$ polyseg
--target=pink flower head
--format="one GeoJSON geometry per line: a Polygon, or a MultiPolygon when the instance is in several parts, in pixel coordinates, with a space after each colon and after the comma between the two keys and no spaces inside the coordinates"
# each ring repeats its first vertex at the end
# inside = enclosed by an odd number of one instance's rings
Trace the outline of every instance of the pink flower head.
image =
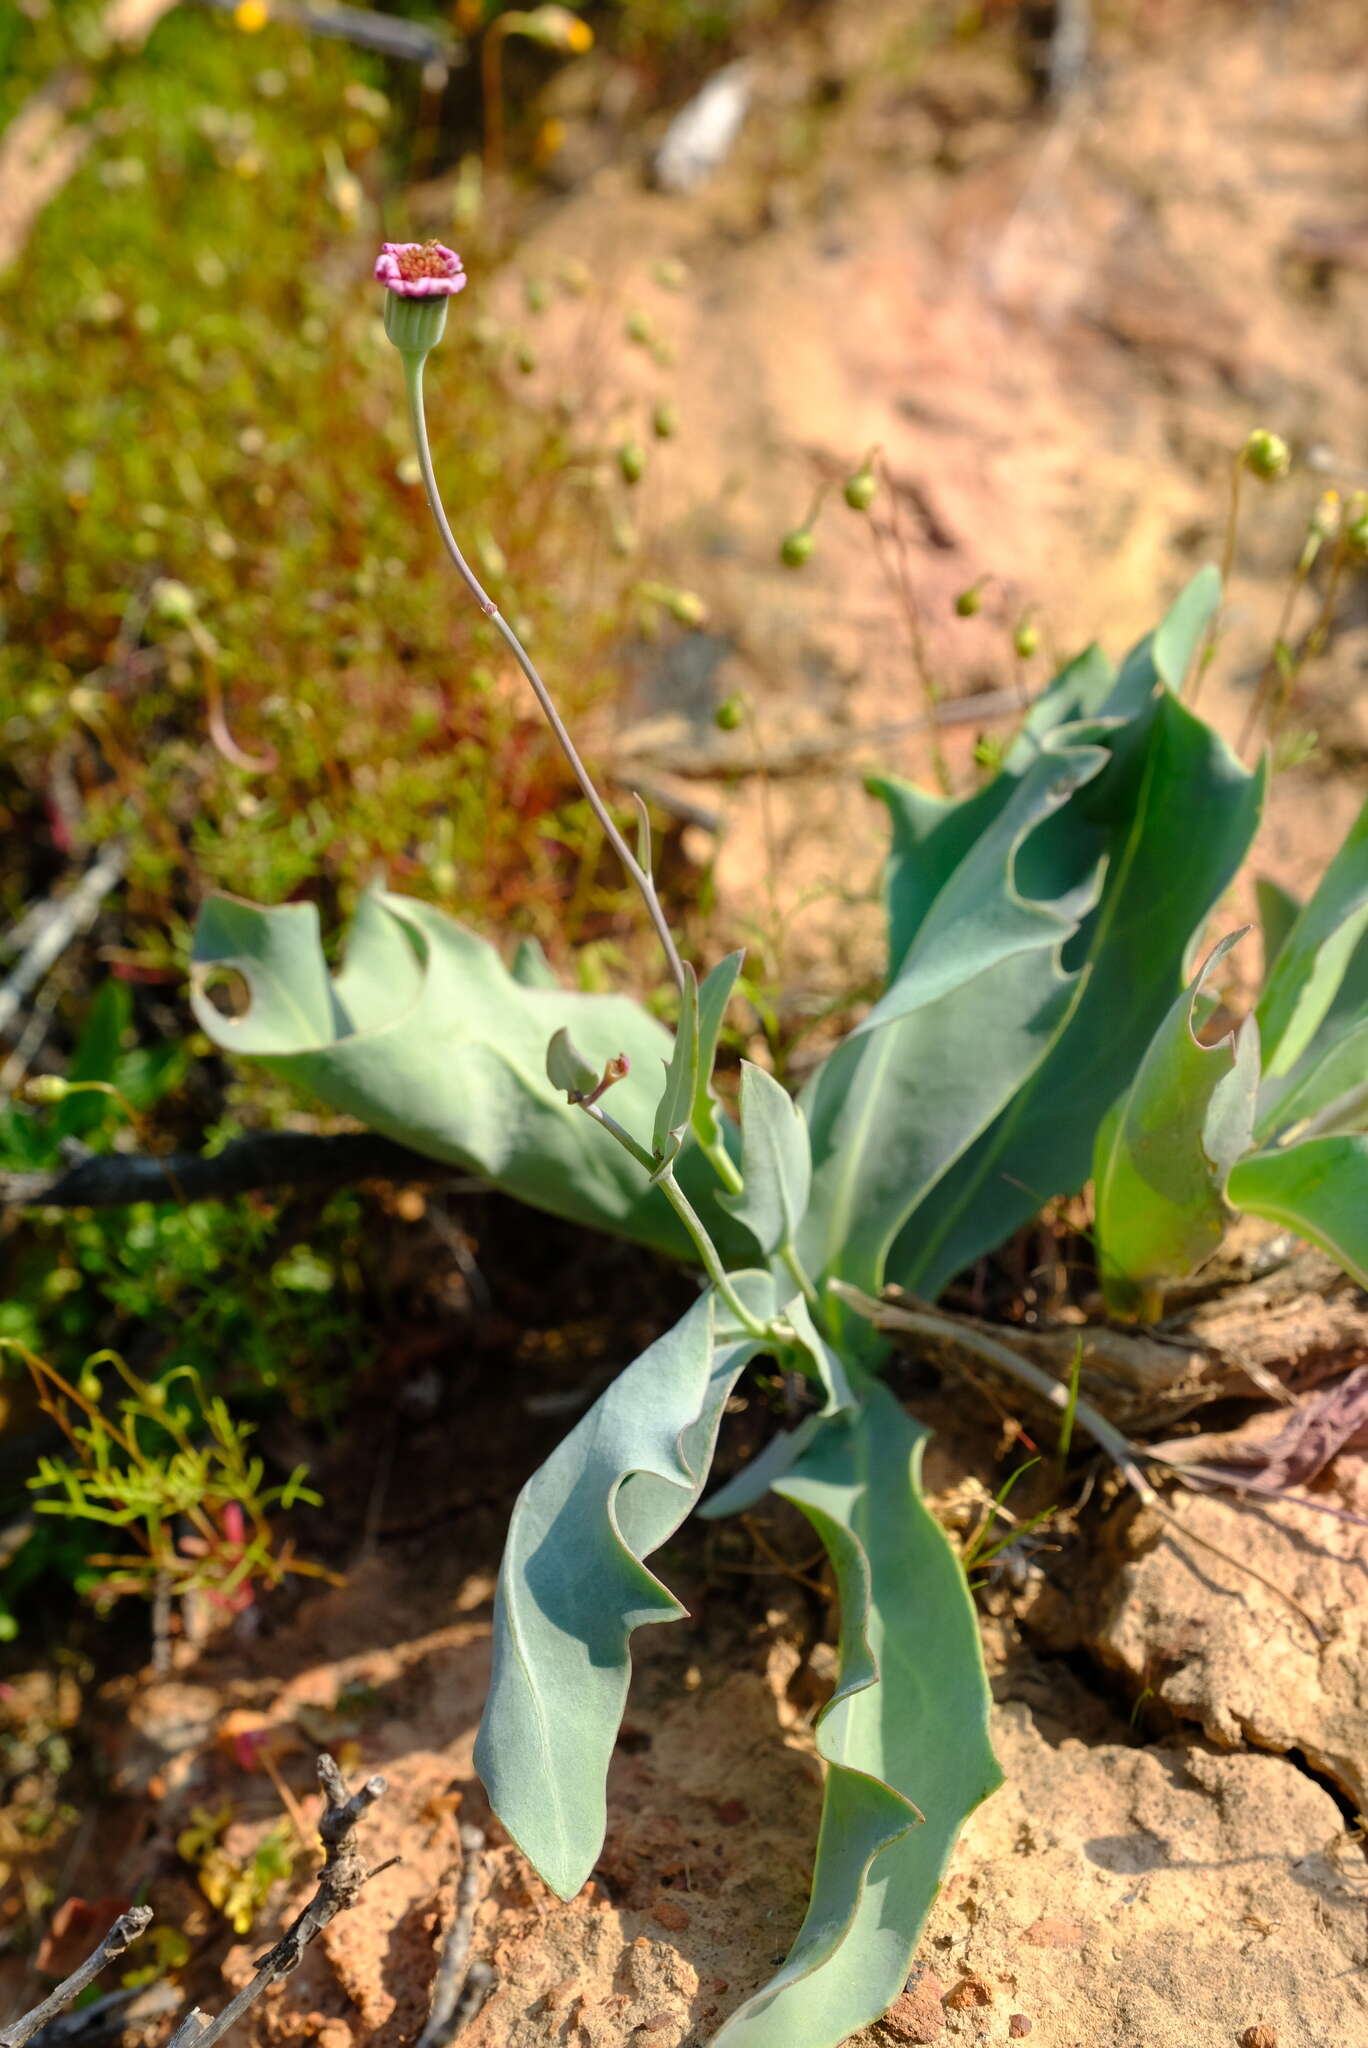
{"type": "Polygon", "coordinates": [[[431,241],[423,244],[384,244],[375,266],[374,277],[399,297],[415,299],[451,296],[463,289],[467,280],[460,255],[439,243],[431,241]]]}

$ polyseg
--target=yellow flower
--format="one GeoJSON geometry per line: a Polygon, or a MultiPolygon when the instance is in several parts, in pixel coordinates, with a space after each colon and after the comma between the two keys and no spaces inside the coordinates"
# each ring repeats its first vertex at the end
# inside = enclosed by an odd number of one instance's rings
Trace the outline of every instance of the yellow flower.
{"type": "Polygon", "coordinates": [[[233,19],[236,27],[245,34],[254,34],[264,29],[270,18],[270,10],[266,0],[239,0],[233,12],[233,19]]]}

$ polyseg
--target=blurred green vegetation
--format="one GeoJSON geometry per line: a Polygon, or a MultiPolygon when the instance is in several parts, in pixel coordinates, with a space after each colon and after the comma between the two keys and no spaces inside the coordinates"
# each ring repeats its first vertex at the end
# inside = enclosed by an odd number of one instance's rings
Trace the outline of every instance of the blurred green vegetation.
{"type": "MultiPolygon", "coordinates": [[[[410,459],[397,372],[369,276],[382,210],[391,109],[373,59],[275,27],[244,36],[227,19],[179,8],[159,25],[141,56],[106,75],[90,157],[38,221],[20,260],[0,284],[3,642],[0,646],[0,826],[8,836],[0,899],[11,910],[32,891],[36,855],[127,833],[131,849],[128,962],[139,969],[173,969],[183,957],[186,912],[209,885],[275,901],[305,889],[342,914],[375,871],[487,924],[552,936],[563,896],[610,918],[623,896],[611,872],[587,895],[566,852],[583,842],[563,767],[523,698],[485,662],[487,628],[465,609],[433,542],[410,459]],[[160,614],[158,592],[168,579],[192,593],[199,634],[160,614]]],[[[536,407],[518,391],[517,338],[497,332],[472,293],[459,304],[433,405],[434,442],[450,504],[498,591],[510,591],[575,710],[600,687],[622,581],[585,575],[586,529],[602,517],[591,452],[575,444],[564,408],[536,407]]],[[[475,228],[460,237],[476,277],[481,253],[475,228]]]]}
{"type": "MultiPolygon", "coordinates": [[[[505,940],[532,933],[562,956],[577,943],[585,981],[628,968],[640,918],[530,701],[439,555],[413,464],[397,359],[385,338],[371,269],[378,240],[437,230],[462,248],[471,277],[431,376],[430,425],[449,510],[491,586],[541,655],[572,721],[610,684],[618,646],[643,627],[633,565],[611,543],[624,495],[612,448],[594,445],[599,408],[571,389],[532,395],[530,335],[496,325],[480,287],[504,252],[485,234],[476,176],[458,171],[415,221],[401,185],[413,162],[417,74],[276,23],[246,34],[225,13],[173,8],[136,55],[111,53],[98,32],[103,6],[81,3],[0,11],[0,122],[63,64],[88,70],[90,150],[0,280],[0,929],[112,838],[127,845],[128,873],[95,933],[60,965],[43,1065],[115,1089],[50,1106],[0,1102],[0,1171],[55,1167],[71,1145],[210,1146],[297,1106],[270,1080],[232,1084],[189,1026],[179,995],[194,908],[215,885],[263,901],[312,896],[334,935],[377,872],[505,940]]],[[[346,1193],[322,1203],[173,1204],[13,1219],[0,1244],[0,1332],[74,1380],[92,1351],[119,1348],[151,1387],[187,1370],[249,1420],[283,1408],[314,1431],[332,1426],[374,1352],[385,1243],[366,1198],[346,1193]]],[[[98,1535],[45,1520],[4,1573],[7,1595],[73,1578],[98,1535]]],[[[2,1368],[10,1401],[0,1511],[22,1513],[35,1429],[15,1357],[2,1368]]],[[[592,281],[571,271],[572,318],[601,319],[592,281]]],[[[464,140],[454,131],[437,154],[456,169],[464,140]]],[[[443,9],[401,9],[450,27],[443,9]]]]}

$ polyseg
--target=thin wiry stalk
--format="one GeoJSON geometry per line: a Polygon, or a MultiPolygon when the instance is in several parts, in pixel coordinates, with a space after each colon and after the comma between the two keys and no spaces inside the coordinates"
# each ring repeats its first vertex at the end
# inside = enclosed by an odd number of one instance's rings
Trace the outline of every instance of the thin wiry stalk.
{"type": "Polygon", "coordinates": [[[632,853],[599,794],[543,679],[519,638],[481,584],[456,542],[443,506],[431,458],[423,398],[423,358],[415,353],[404,355],[406,387],[419,464],[428,504],[446,551],[481,612],[500,633],[522,671],[588,803],[633,884],[640,893],[680,994],[684,988],[683,966],[657,894],[653,878],[632,853]]]}

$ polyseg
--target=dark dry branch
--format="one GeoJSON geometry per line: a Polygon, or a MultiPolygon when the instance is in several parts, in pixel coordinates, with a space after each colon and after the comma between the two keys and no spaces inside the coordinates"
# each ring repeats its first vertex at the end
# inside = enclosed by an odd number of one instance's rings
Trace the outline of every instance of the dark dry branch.
{"type": "Polygon", "coordinates": [[[212,1158],[189,1153],[160,1158],[142,1154],[94,1155],[54,1170],[0,1173],[0,1209],[43,1206],[63,1208],[115,1207],[141,1201],[181,1202],[230,1199],[251,1192],[273,1193],[287,1187],[342,1187],[373,1178],[404,1183],[448,1181],[457,1172],[452,1166],[426,1157],[374,1132],[332,1134],[263,1133],[234,1140],[212,1158]]]}
{"type": "Polygon", "coordinates": [[[456,1912],[445,1940],[432,1991],[428,2018],[416,2048],[446,2048],[470,2015],[466,2010],[467,1994],[478,1985],[481,2000],[491,1978],[488,1966],[472,1964],[469,1959],[485,1838],[477,1827],[465,1824],[460,1831],[463,1860],[456,1912]]]}
{"type": "Polygon", "coordinates": [[[318,1828],[327,1855],[314,1894],[278,1942],[257,1961],[254,1978],[213,2021],[193,2007],[177,2028],[166,2048],[212,2048],[258,1999],[271,1983],[295,1969],[307,1945],[340,1913],[354,1905],[364,1885],[397,1858],[368,1871],[353,1838],[358,1820],[386,1790],[385,1778],[375,1775],[350,1796],[335,1760],[325,1754],[318,1758],[318,1773],[326,1803],[318,1828]]]}
{"type": "Polygon", "coordinates": [[[120,1956],[146,1930],[153,1917],[150,1907],[136,1906],[121,1915],[93,1953],[39,2005],[0,2031],[0,2048],[22,2048],[42,2027],[65,2011],[110,1962],[120,1956]]]}

